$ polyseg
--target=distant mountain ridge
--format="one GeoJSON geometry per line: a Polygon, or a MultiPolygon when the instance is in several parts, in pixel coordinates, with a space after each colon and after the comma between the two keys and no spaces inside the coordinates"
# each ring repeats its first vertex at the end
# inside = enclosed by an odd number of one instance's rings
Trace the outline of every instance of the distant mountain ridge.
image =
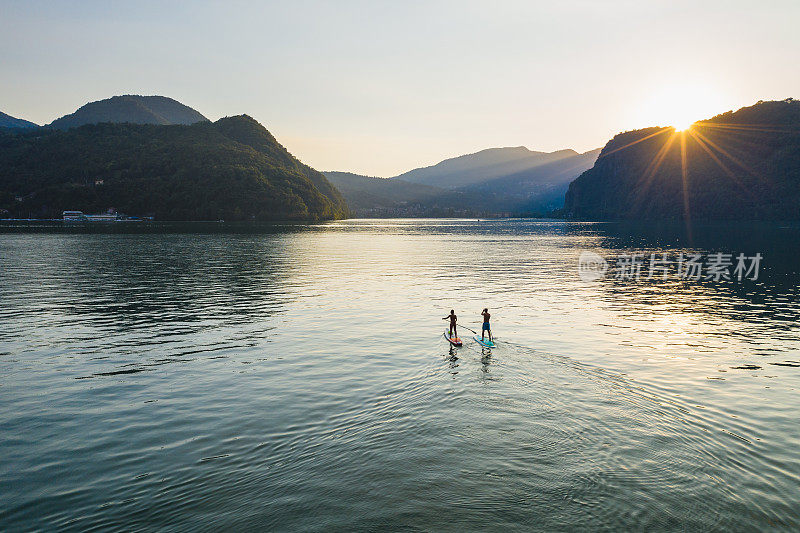
{"type": "Polygon", "coordinates": [[[325,172],[326,176],[338,187],[353,210],[360,216],[482,216],[505,215],[542,215],[562,207],[565,193],[570,182],[581,173],[593,165],[600,150],[596,149],[580,154],[573,150],[567,149],[549,153],[534,151],[521,147],[492,148],[446,160],[431,166],[413,170],[391,178],[375,178],[343,172],[325,172]]]}
{"type": "Polygon", "coordinates": [[[607,143],[593,167],[585,172],[570,185],[565,199],[564,214],[568,217],[590,220],[636,219],[773,220],[800,220],[800,101],[791,99],[762,102],[697,122],[686,132],[657,127],[621,133],[607,143]]]}
{"type": "Polygon", "coordinates": [[[40,126],[32,122],[26,120],[13,117],[4,113],[0,112],[0,128],[15,128],[22,129],[35,128],[39,128],[40,126]]]}
{"type": "Polygon", "coordinates": [[[457,188],[524,171],[548,163],[578,155],[574,150],[569,149],[548,153],[544,152],[532,151],[522,145],[518,147],[490,148],[474,153],[446,159],[432,166],[415,169],[399,175],[395,179],[445,188],[457,188]]]}
{"type": "Polygon", "coordinates": [[[600,148],[580,154],[572,150],[564,150],[544,155],[551,156],[541,158],[542,163],[516,172],[458,188],[459,191],[478,193],[493,200],[495,209],[517,213],[545,213],[561,208],[570,182],[594,164],[600,152],[600,148]]]}
{"type": "Polygon", "coordinates": [[[325,176],[340,191],[354,215],[360,217],[440,217],[488,215],[480,206],[481,200],[478,194],[452,191],[426,185],[408,182],[398,179],[390,179],[366,176],[345,172],[325,171],[325,176]]]}
{"type": "Polygon", "coordinates": [[[64,116],[53,121],[49,126],[58,129],[67,129],[81,126],[87,124],[94,124],[106,122],[117,123],[170,125],[188,125],[200,122],[208,122],[207,118],[197,111],[171,98],[160,96],[121,95],[85,104],[73,113],[64,116]]]}

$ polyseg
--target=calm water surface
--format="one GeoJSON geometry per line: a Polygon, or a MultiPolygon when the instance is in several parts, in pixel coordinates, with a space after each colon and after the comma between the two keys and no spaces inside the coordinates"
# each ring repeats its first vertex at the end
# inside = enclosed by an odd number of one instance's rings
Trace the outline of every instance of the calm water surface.
{"type": "Polygon", "coordinates": [[[231,231],[177,226],[147,233],[81,233],[1,231],[0,249],[0,530],[164,529],[177,531],[263,529],[305,531],[402,529],[411,531],[624,529],[647,530],[797,530],[800,526],[800,269],[800,231],[795,227],[697,227],[690,238],[673,228],[532,221],[383,220],[231,231]],[[586,283],[577,276],[577,258],[584,249],[610,257],[633,252],[761,252],[765,259],[758,281],[701,282],[600,280],[586,283]],[[454,307],[464,325],[477,328],[481,308],[489,306],[499,346],[484,352],[473,342],[453,351],[442,337],[443,317],[454,307]]]}

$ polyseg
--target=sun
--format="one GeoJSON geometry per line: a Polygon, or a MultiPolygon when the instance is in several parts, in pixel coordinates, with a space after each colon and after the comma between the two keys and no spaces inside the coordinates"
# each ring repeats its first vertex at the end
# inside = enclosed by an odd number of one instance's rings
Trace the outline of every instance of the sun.
{"type": "Polygon", "coordinates": [[[695,121],[690,118],[682,118],[673,120],[671,125],[675,130],[676,132],[680,132],[688,130],[691,128],[695,121]]]}
{"type": "Polygon", "coordinates": [[[660,126],[671,126],[677,131],[686,131],[697,121],[705,119],[726,110],[720,94],[709,86],[698,83],[684,83],[659,86],[650,91],[647,97],[643,98],[636,117],[637,127],[660,126]]]}

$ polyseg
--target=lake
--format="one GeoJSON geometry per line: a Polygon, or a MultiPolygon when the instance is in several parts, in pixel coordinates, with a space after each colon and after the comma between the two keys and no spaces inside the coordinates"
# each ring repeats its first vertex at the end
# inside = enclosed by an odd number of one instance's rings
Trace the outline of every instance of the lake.
{"type": "Polygon", "coordinates": [[[319,531],[346,530],[470,531],[591,530],[797,530],[800,526],[800,267],[800,231],[796,225],[717,224],[686,228],[671,225],[578,223],[542,220],[351,220],[312,225],[261,226],[156,224],[120,228],[0,227],[0,530],[244,530],[319,531]],[[652,279],[617,276],[616,261],[627,254],[720,254],[763,255],[757,279],[683,279],[671,270],[652,279]],[[579,276],[578,260],[588,250],[612,262],[604,276],[588,281],[579,276]],[[479,331],[482,308],[489,307],[497,347],[481,350],[465,327],[479,331]],[[450,308],[458,313],[464,347],[452,349],[442,335],[450,308]]]}

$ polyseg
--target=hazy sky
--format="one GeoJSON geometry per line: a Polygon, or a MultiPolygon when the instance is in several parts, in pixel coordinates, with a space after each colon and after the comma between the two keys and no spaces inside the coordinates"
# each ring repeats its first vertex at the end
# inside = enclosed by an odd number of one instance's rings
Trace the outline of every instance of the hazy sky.
{"type": "Polygon", "coordinates": [[[213,119],[245,112],[260,121],[296,156],[319,170],[344,170],[387,177],[449,157],[497,146],[520,146],[549,151],[568,147],[583,151],[604,145],[615,133],[639,127],[682,123],[768,99],[800,98],[800,1],[640,1],[329,2],[149,2],[0,0],[0,111],[42,124],[73,111],[86,102],[121,94],[158,94],[175,98],[213,119]]]}

